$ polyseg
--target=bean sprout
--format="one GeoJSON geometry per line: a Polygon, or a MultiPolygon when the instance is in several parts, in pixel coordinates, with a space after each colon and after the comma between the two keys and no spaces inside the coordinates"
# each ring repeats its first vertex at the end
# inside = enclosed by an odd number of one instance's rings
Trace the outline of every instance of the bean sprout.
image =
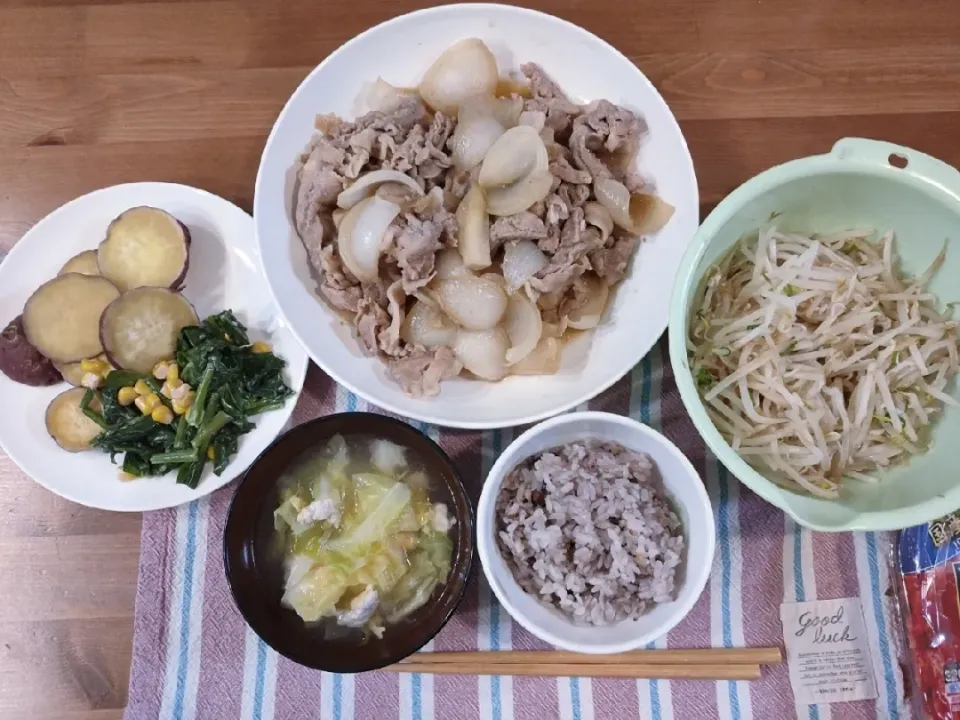
{"type": "Polygon", "coordinates": [[[878,243],[871,242],[872,229],[857,229],[827,236],[803,236],[767,228],[740,243],[706,274],[702,301],[691,321],[688,343],[693,374],[709,414],[728,443],[756,468],[771,472],[777,484],[827,498],[837,498],[842,478],[868,483],[877,481],[874,473],[929,449],[929,428],[945,405],[960,407],[946,387],[958,370],[958,323],[936,309],[937,297],[924,289],[944,261],[946,245],[928,269],[914,279],[898,272],[892,231],[885,234],[878,243]]]}

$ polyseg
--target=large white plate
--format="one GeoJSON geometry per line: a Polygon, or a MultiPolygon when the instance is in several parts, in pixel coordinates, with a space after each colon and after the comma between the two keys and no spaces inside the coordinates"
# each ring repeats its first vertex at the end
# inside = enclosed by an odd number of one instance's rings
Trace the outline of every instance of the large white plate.
{"type": "Polygon", "coordinates": [[[130,207],[147,204],[169,211],[190,229],[192,240],[189,269],[184,294],[194,305],[201,318],[231,308],[249,329],[253,339],[267,341],[287,363],[286,380],[296,393],[282,409],[255,417],[256,428],[241,440],[238,454],[219,478],[208,470],[196,490],[175,483],[174,475],[121,482],[118,468],[102,452],[71,453],[61,450],[45,431],[44,412],[51,399],[70,386],[65,383],[40,389],[19,384],[0,374],[0,447],[33,479],[61,496],[84,505],[112,510],[143,511],[178,505],[206,495],[236,478],[281,431],[291,414],[304,380],[309,358],[276,311],[259,268],[251,216],[229,202],[199,189],[167,183],[136,183],[98,190],[62,206],[30,230],[0,264],[0,325],[4,325],[21,312],[25,301],[38,286],[55,275],[65,261],[79,252],[97,247],[111,219],[130,207]]]}
{"type": "Polygon", "coordinates": [[[666,328],[672,287],[683,253],[697,228],[699,214],[697,185],[691,157],[678,124],[662,97],[638,68],[614,48],[580,27],[539,12],[501,5],[452,5],[411,13],[375,27],[337,49],[306,78],[287,103],[268,138],[257,177],[254,215],[264,272],[281,312],[314,361],[338,382],[374,404],[398,414],[441,425],[468,428],[498,428],[536,421],[580,404],[611,386],[648,352],[666,328]],[[443,384],[439,397],[420,399],[406,397],[379,360],[365,355],[348,327],[316,297],[305,253],[291,222],[296,179],[293,167],[313,134],[315,115],[330,112],[355,118],[354,103],[363,85],[380,77],[399,86],[416,86],[426,69],[448,46],[465,37],[481,37],[496,54],[501,71],[532,61],[539,63],[576,102],[605,98],[639,112],[650,128],[639,154],[638,170],[655,183],[659,195],[678,208],[675,215],[663,230],[640,246],[629,276],[616,291],[606,324],[565,347],[561,371],[555,376],[513,377],[494,383],[457,378],[443,384]]]}

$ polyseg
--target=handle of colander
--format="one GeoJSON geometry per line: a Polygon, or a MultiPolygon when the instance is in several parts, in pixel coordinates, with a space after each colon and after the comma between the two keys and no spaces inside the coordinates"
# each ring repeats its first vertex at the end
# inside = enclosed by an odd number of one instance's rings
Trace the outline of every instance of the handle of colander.
{"type": "Polygon", "coordinates": [[[955,194],[960,195],[960,171],[952,166],[931,156],[916,150],[892,143],[864,138],[845,138],[838,141],[831,150],[831,154],[842,160],[857,160],[885,167],[890,167],[910,172],[919,177],[943,186],[955,194]]]}

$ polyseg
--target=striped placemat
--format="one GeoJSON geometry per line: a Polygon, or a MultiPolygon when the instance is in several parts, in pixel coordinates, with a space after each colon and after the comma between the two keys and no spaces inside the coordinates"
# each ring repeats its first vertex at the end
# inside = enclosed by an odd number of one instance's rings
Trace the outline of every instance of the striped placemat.
{"type": "MultiPolygon", "coordinates": [[[[376,672],[347,677],[308,670],[280,658],[246,627],[232,602],[223,571],[221,541],[231,487],[183,508],[147,514],[144,518],[128,720],[241,718],[245,719],[402,720],[620,719],[625,718],[695,720],[702,718],[777,720],[799,716],[802,720],[907,718],[894,621],[888,606],[888,537],[875,534],[811,534],[745,489],[709,454],[685,413],[670,374],[665,337],[631,373],[588,407],[627,414],[659,429],[678,444],[700,471],[714,502],[719,538],[710,584],[687,619],[655,646],[677,648],[781,645],[779,605],[787,601],[859,596],[863,602],[868,632],[872,635],[879,695],[876,701],[796,707],[785,666],[768,670],[754,683],[404,675],[376,672]]],[[[537,649],[544,646],[514,623],[493,598],[477,564],[464,601],[453,619],[427,648],[435,651],[537,649]]],[[[461,467],[476,500],[485,474],[499,453],[521,429],[476,433],[429,428],[423,428],[441,443],[461,467]]],[[[294,418],[298,422],[335,411],[372,409],[312,367],[294,418]]]]}

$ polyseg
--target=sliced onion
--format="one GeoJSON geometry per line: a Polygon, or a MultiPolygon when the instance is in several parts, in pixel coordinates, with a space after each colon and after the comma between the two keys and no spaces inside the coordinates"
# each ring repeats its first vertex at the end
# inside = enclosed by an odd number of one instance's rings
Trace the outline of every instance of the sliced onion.
{"type": "Polygon", "coordinates": [[[524,99],[528,99],[533,96],[531,87],[529,83],[525,78],[521,79],[510,77],[501,77],[498,82],[495,91],[496,96],[502,98],[508,98],[514,96],[524,99]]]}
{"type": "Polygon", "coordinates": [[[383,240],[386,230],[400,212],[400,207],[396,204],[375,196],[354,205],[342,220],[338,233],[337,248],[341,259],[349,271],[361,282],[372,282],[377,279],[379,259],[383,249],[383,240]]]}
{"type": "Polygon", "coordinates": [[[461,41],[446,50],[428,69],[419,87],[420,95],[429,106],[451,116],[456,115],[458,107],[467,98],[483,95],[493,95],[498,83],[498,72],[495,56],[480,39],[470,38],[461,41]]]}
{"type": "Polygon", "coordinates": [[[536,203],[545,199],[553,184],[553,174],[546,170],[541,172],[536,171],[518,182],[506,187],[491,188],[487,190],[487,210],[490,215],[501,216],[508,216],[527,210],[536,203]]]}
{"type": "Polygon", "coordinates": [[[613,219],[610,213],[604,206],[599,203],[591,200],[583,205],[584,215],[585,222],[598,228],[601,234],[601,238],[604,242],[608,239],[612,232],[614,224],[613,219]]]}
{"type": "Polygon", "coordinates": [[[423,287],[417,290],[414,294],[414,296],[418,301],[427,305],[441,312],[439,300],[438,300],[435,292],[431,288],[423,287]]]}
{"type": "Polygon", "coordinates": [[[478,182],[484,188],[504,187],[515,183],[535,172],[547,171],[549,160],[545,144],[538,131],[529,125],[519,125],[506,131],[488,150],[481,166],[478,182]]]}
{"type": "Polygon", "coordinates": [[[674,212],[673,206],[653,195],[642,193],[630,194],[625,185],[611,178],[598,178],[594,184],[594,192],[600,204],[607,209],[615,224],[635,234],[649,234],[660,230],[672,216],[674,212]]]}
{"type": "Polygon", "coordinates": [[[524,359],[510,367],[510,373],[514,375],[545,375],[554,374],[559,371],[562,351],[562,344],[558,339],[551,337],[543,337],[531,353],[527,355],[524,359]]]}
{"type": "Polygon", "coordinates": [[[525,111],[520,114],[517,123],[520,125],[527,125],[532,127],[538,131],[538,133],[545,128],[546,114],[541,111],[525,111]]]}
{"type": "Polygon", "coordinates": [[[479,117],[494,118],[505,130],[517,126],[520,115],[523,111],[523,100],[516,96],[503,98],[486,95],[481,95],[465,99],[461,104],[458,111],[458,123],[468,122],[479,117]]]}
{"type": "Polygon", "coordinates": [[[355,114],[359,116],[371,111],[389,112],[397,108],[405,98],[417,93],[416,89],[397,87],[385,81],[382,77],[378,77],[376,81],[364,83],[355,103],[355,114]]]}
{"type": "Polygon", "coordinates": [[[507,129],[516,126],[524,104],[519,97],[507,98],[497,98],[490,96],[480,96],[467,99],[461,104],[458,114],[458,123],[451,142],[452,157],[456,167],[461,170],[470,170],[479,165],[491,147],[507,129]]]}
{"type": "Polygon", "coordinates": [[[470,170],[480,164],[490,148],[501,135],[505,132],[505,128],[494,117],[487,115],[475,115],[464,119],[464,114],[461,108],[461,118],[453,135],[451,147],[454,165],[461,170],[470,170]]]}
{"type": "Polygon", "coordinates": [[[630,204],[631,216],[635,218],[637,234],[652,234],[663,228],[672,217],[675,211],[675,207],[655,195],[641,193],[632,195],[630,204]]]}
{"type": "Polygon", "coordinates": [[[456,341],[458,329],[439,309],[421,301],[416,301],[407,314],[400,331],[400,336],[403,341],[412,345],[420,345],[427,349],[431,349],[440,346],[452,346],[456,341]]]}
{"type": "Polygon", "coordinates": [[[456,341],[453,347],[455,353],[466,369],[481,379],[494,381],[502,379],[507,373],[506,358],[510,342],[506,332],[500,327],[495,327],[490,329],[478,331],[462,330],[458,333],[456,341]]]}
{"type": "Polygon", "coordinates": [[[333,224],[338,231],[344,217],[348,211],[341,208],[335,208],[331,214],[333,224]]]}
{"type": "Polygon", "coordinates": [[[435,260],[435,271],[437,280],[444,280],[464,276],[468,276],[473,275],[466,266],[460,253],[456,248],[444,248],[437,253],[435,260]]]}
{"type": "Polygon", "coordinates": [[[472,270],[478,270],[488,267],[491,263],[491,257],[489,235],[489,220],[486,210],[486,199],[483,191],[479,186],[474,184],[460,203],[456,213],[456,218],[459,229],[459,237],[458,248],[466,266],[472,270]]]}
{"type": "Polygon", "coordinates": [[[601,178],[596,179],[594,185],[594,192],[598,201],[609,213],[615,224],[633,233],[633,222],[629,211],[630,195],[625,185],[611,178],[601,178]]]}
{"type": "Polygon", "coordinates": [[[396,203],[405,211],[412,207],[416,202],[420,201],[425,197],[419,187],[415,190],[411,189],[408,185],[394,182],[386,182],[378,186],[374,195],[390,201],[396,203]]]}
{"type": "Polygon", "coordinates": [[[542,332],[541,334],[543,338],[561,338],[568,328],[568,317],[562,317],[559,323],[550,323],[544,322],[542,328],[542,332]]]}
{"type": "Polygon", "coordinates": [[[397,183],[403,185],[419,196],[423,196],[423,191],[414,179],[397,170],[377,170],[363,175],[349,187],[341,192],[336,199],[338,207],[348,209],[354,206],[363,199],[374,194],[378,186],[384,183],[397,183]]]}
{"type": "Polygon", "coordinates": [[[503,316],[507,305],[507,297],[501,288],[494,282],[474,276],[462,276],[438,282],[437,290],[438,299],[445,313],[459,325],[470,330],[486,330],[498,324],[503,316]]]}
{"type": "Polygon", "coordinates": [[[520,293],[515,293],[509,297],[507,309],[502,322],[510,340],[511,346],[506,355],[506,361],[508,365],[512,365],[520,361],[531,353],[537,345],[540,339],[542,331],[542,320],[538,308],[520,293]]]}
{"type": "Polygon", "coordinates": [[[523,111],[523,99],[517,95],[507,97],[481,97],[471,101],[471,104],[476,104],[482,107],[486,108],[487,112],[497,119],[504,128],[511,128],[515,126],[519,123],[519,119],[523,111]]]}
{"type": "Polygon", "coordinates": [[[526,239],[506,243],[502,265],[503,274],[506,280],[508,292],[514,293],[548,263],[548,259],[535,243],[526,239]]]}
{"type": "Polygon", "coordinates": [[[444,193],[441,187],[435,186],[425,195],[415,200],[411,207],[411,212],[417,215],[432,215],[436,213],[444,207],[444,193]]]}
{"type": "Polygon", "coordinates": [[[588,286],[589,297],[585,305],[569,313],[567,317],[569,327],[579,330],[585,330],[598,327],[609,296],[609,286],[598,277],[587,276],[582,279],[588,286]]]}
{"type": "Polygon", "coordinates": [[[482,278],[493,282],[506,291],[506,280],[502,275],[495,272],[486,272],[479,276],[482,278]]]}

